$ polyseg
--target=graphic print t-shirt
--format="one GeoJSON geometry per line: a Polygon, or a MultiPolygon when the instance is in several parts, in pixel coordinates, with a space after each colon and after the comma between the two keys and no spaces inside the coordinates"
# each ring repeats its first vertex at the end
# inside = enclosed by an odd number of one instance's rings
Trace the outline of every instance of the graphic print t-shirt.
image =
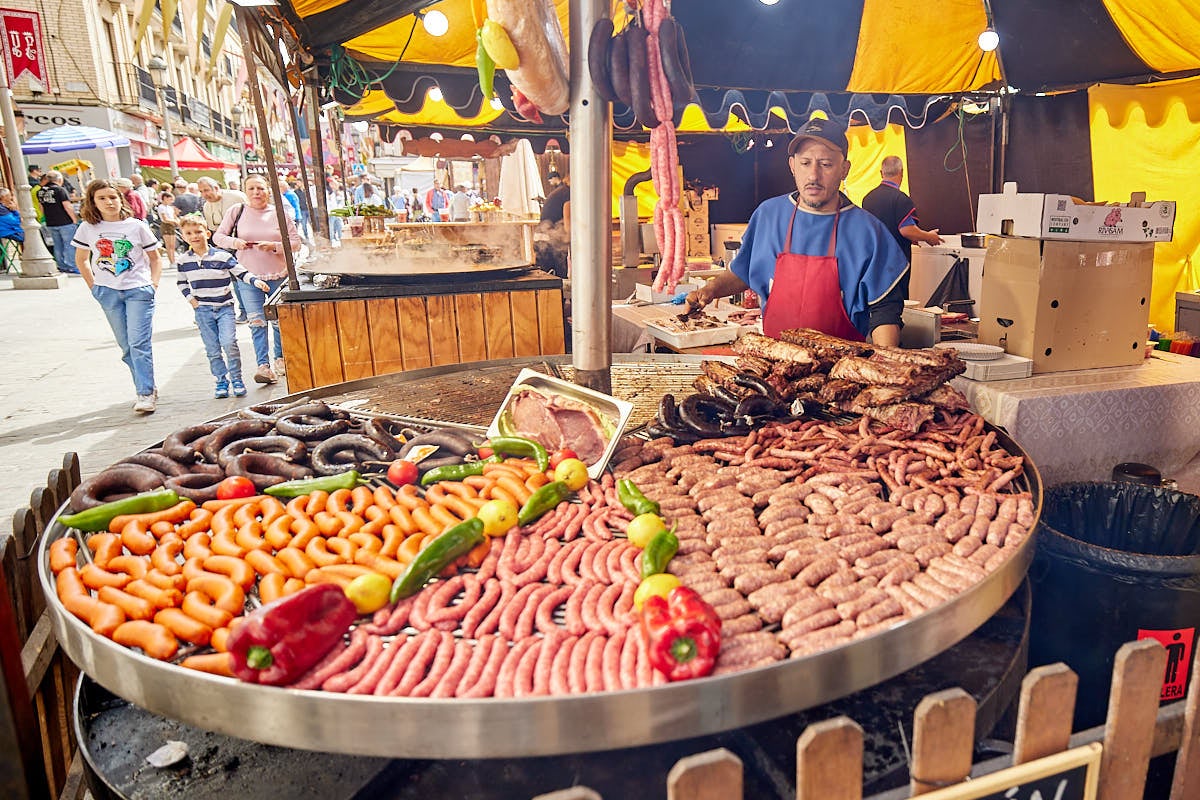
{"type": "Polygon", "coordinates": [[[160,244],[144,221],[133,218],[115,222],[102,221],[96,224],[83,222],[76,231],[73,241],[74,247],[87,249],[96,284],[117,289],[128,289],[152,284],[147,251],[157,249],[160,244]]]}

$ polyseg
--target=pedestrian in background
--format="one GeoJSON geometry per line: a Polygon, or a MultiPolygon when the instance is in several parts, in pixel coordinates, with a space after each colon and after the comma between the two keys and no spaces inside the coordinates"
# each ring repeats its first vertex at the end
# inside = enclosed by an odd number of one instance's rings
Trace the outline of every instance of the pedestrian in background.
{"type": "Polygon", "coordinates": [[[130,370],[137,396],[132,410],[141,413],[153,413],[156,409],[157,393],[151,344],[155,294],[162,272],[158,241],[146,223],[133,217],[122,196],[109,180],[94,180],[86,186],[80,214],[84,219],[75,232],[73,243],[77,268],[103,310],[122,354],[122,360],[130,370]]]}
{"type": "Polygon", "coordinates": [[[282,345],[277,322],[273,321],[268,325],[264,310],[267,297],[282,285],[287,276],[284,246],[298,251],[301,242],[291,216],[285,215],[287,230],[281,232],[266,179],[262,176],[252,175],[244,182],[247,204],[232,207],[213,236],[214,245],[235,252],[241,265],[268,284],[269,292],[264,292],[254,287],[245,287],[243,294],[249,318],[257,365],[254,381],[266,384],[275,383],[278,379],[276,373],[284,370],[282,345]],[[269,331],[274,335],[274,370],[269,347],[269,331]]]}
{"type": "Polygon", "coordinates": [[[190,184],[181,178],[175,181],[174,204],[178,210],[180,217],[200,211],[203,201],[198,192],[198,187],[194,192],[190,190],[196,184],[190,184]]]}
{"type": "Polygon", "coordinates": [[[78,225],[78,216],[67,192],[63,187],[63,174],[55,169],[45,174],[46,182],[38,192],[38,198],[45,217],[45,225],[52,239],[55,259],[60,273],[78,274],[75,262],[75,254],[71,243],[78,225]]]}
{"type": "Polygon", "coordinates": [[[269,291],[268,284],[248,272],[230,252],[211,246],[208,240],[209,231],[204,219],[196,215],[189,215],[181,219],[179,227],[182,236],[189,246],[189,251],[178,258],[177,286],[194,310],[197,325],[215,381],[214,398],[221,399],[229,397],[231,389],[234,397],[243,397],[248,393],[243,380],[240,351],[237,342],[232,287],[243,281],[263,293],[269,291]]]}
{"type": "MultiPolygon", "coordinates": [[[[331,212],[337,209],[345,209],[345,201],[343,192],[335,175],[329,179],[326,200],[327,210],[331,212]]],[[[342,217],[331,213],[329,217],[329,228],[331,241],[340,243],[342,236],[343,222],[342,217]]]]}
{"type": "MultiPolygon", "coordinates": [[[[202,176],[197,183],[203,202],[201,213],[209,232],[209,238],[216,231],[227,212],[233,207],[246,202],[246,196],[240,191],[229,189],[221,189],[214,179],[202,176]]],[[[241,294],[241,283],[235,280],[232,285],[235,302],[235,320],[237,324],[244,324],[248,322],[245,303],[241,294]]]]}
{"type": "Polygon", "coordinates": [[[298,229],[302,237],[307,241],[311,241],[310,222],[311,217],[309,199],[300,182],[295,179],[290,179],[287,184],[296,201],[299,216],[297,222],[298,229]]]}
{"type": "Polygon", "coordinates": [[[176,231],[180,216],[173,193],[164,190],[160,196],[160,202],[155,212],[159,219],[160,233],[165,249],[167,258],[171,266],[175,266],[177,255],[176,231]]]}
{"type": "Polygon", "coordinates": [[[124,178],[118,178],[113,181],[114,185],[122,195],[132,214],[136,218],[144,221],[147,215],[145,206],[139,194],[134,189],[133,183],[130,179],[124,178]]]}

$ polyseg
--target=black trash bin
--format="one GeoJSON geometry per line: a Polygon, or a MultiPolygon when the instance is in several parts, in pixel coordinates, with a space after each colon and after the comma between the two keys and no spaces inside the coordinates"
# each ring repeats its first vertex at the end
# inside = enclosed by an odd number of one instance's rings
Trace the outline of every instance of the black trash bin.
{"type": "Polygon", "coordinates": [[[1030,639],[1030,665],[1040,665],[1063,661],[1080,676],[1074,730],[1104,724],[1115,653],[1124,642],[1152,636],[1168,647],[1168,666],[1164,678],[1162,701],[1181,699],[1186,692],[1200,621],[1200,497],[1168,489],[1128,483],[1064,483],[1046,490],[1035,558],[1030,570],[1033,592],[1030,639]]]}

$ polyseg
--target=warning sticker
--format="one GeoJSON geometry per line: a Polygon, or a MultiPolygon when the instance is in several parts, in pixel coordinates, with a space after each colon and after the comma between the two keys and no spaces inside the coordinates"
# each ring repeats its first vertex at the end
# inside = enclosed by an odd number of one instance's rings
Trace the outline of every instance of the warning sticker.
{"type": "Polygon", "coordinates": [[[1137,639],[1155,639],[1163,645],[1167,652],[1167,661],[1160,698],[1162,702],[1177,700],[1184,697],[1188,683],[1190,666],[1192,662],[1195,633],[1195,628],[1185,628],[1173,630],[1156,630],[1138,629],[1137,639]]]}

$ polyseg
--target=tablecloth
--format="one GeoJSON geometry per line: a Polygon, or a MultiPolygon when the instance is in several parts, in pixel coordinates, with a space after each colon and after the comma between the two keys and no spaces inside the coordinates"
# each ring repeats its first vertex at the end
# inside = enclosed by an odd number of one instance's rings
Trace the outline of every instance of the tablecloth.
{"type": "Polygon", "coordinates": [[[1123,462],[1138,462],[1153,465],[1170,478],[1200,455],[1200,359],[1156,351],[1153,357],[1135,366],[1045,374],[1017,380],[980,382],[957,378],[951,383],[965,393],[974,409],[992,423],[1004,427],[1031,457],[1041,473],[1045,485],[1076,480],[1110,480],[1113,465],[1123,462]]]}

